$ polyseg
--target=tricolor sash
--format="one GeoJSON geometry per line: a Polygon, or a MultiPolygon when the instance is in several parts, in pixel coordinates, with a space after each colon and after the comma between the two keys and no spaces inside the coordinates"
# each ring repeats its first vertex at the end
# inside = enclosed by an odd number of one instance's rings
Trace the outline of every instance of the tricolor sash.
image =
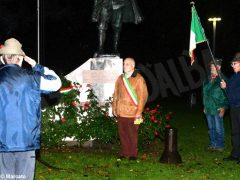
{"type": "Polygon", "coordinates": [[[130,83],[128,79],[125,75],[124,73],[122,76],[122,80],[124,87],[126,91],[129,96],[130,99],[133,105],[134,104],[136,106],[138,105],[138,101],[137,96],[130,83]]]}

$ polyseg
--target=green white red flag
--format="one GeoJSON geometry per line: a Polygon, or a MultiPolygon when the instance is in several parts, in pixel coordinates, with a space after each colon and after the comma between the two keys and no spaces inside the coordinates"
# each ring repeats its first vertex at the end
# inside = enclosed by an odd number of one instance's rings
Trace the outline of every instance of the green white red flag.
{"type": "Polygon", "coordinates": [[[59,92],[63,94],[67,94],[74,88],[72,87],[68,87],[66,88],[62,88],[58,91],[61,91],[59,92]]]}
{"type": "Polygon", "coordinates": [[[191,58],[191,66],[194,62],[194,49],[196,49],[196,44],[201,43],[207,41],[204,31],[204,29],[202,27],[201,23],[194,5],[192,5],[192,9],[191,7],[192,13],[191,27],[190,34],[190,41],[189,50],[189,54],[191,58]]]}

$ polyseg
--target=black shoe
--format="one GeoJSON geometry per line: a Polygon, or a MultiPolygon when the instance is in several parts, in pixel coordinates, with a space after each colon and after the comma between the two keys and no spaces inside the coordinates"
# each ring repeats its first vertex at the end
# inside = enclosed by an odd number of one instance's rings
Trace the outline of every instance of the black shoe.
{"type": "Polygon", "coordinates": [[[128,160],[137,160],[137,157],[132,156],[128,158],[130,159],[128,160]]]}
{"type": "Polygon", "coordinates": [[[210,146],[207,148],[208,151],[213,152],[214,151],[214,147],[210,146]]]}
{"type": "Polygon", "coordinates": [[[125,159],[127,157],[123,156],[119,156],[118,159],[125,159]]]}
{"type": "Polygon", "coordinates": [[[223,161],[239,161],[239,158],[231,156],[230,156],[223,158],[223,161]]]}
{"type": "Polygon", "coordinates": [[[212,151],[219,152],[224,152],[224,148],[214,148],[214,150],[212,151]]]}

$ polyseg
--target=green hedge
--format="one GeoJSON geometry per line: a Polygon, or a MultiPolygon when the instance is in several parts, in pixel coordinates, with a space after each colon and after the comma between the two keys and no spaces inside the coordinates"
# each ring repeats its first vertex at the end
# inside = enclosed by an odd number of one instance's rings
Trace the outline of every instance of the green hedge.
{"type": "MultiPolygon", "coordinates": [[[[72,88],[72,90],[65,94],[61,94],[61,96],[59,104],[51,107],[47,107],[42,110],[42,117],[41,142],[43,147],[57,147],[62,146],[65,142],[61,140],[67,137],[72,137],[81,144],[93,138],[104,144],[107,143],[118,143],[118,139],[116,119],[108,115],[111,104],[111,98],[102,105],[100,106],[96,96],[91,88],[87,91],[88,95],[88,102],[80,103],[77,97],[81,94],[79,88],[72,88]]],[[[172,117],[172,112],[164,113],[162,107],[158,104],[151,109],[147,107],[143,113],[144,122],[140,125],[139,132],[139,148],[141,149],[152,143],[156,140],[162,140],[164,137],[165,128],[170,126],[170,120],[172,117]]],[[[63,88],[71,87],[71,82],[62,77],[63,88]]],[[[79,84],[72,85],[79,87],[79,84]]]]}

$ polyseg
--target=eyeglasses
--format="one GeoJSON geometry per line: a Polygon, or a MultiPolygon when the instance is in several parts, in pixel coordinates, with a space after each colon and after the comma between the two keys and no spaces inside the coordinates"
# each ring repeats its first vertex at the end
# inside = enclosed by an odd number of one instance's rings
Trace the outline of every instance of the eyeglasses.
{"type": "Polygon", "coordinates": [[[238,62],[234,62],[230,64],[232,65],[230,66],[234,66],[240,63],[238,62]]]}

